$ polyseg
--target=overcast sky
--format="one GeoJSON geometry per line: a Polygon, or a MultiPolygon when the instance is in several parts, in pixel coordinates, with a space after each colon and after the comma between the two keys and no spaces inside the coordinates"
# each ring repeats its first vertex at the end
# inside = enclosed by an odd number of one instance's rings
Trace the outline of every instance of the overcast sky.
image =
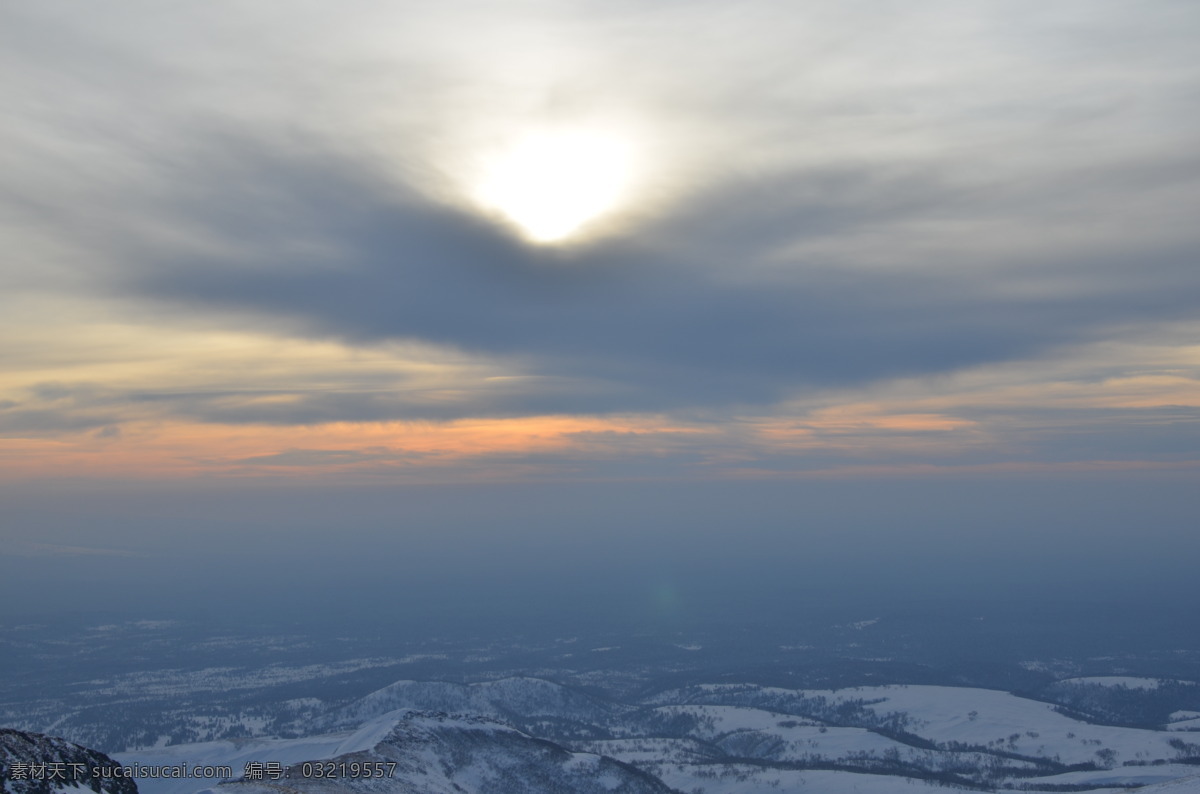
{"type": "MultiPolygon", "coordinates": [[[[1004,477],[1155,480],[1185,503],[1200,464],[1200,146],[1200,7],[1190,0],[743,2],[211,2],[179,5],[147,0],[103,7],[87,2],[5,4],[0,11],[0,208],[5,250],[0,279],[0,489],[52,494],[117,484],[126,495],[191,487],[378,487],[581,482],[926,481],[1004,477]]],[[[39,538],[52,522],[32,508],[3,529],[27,555],[116,549],[112,536],[39,538]]]]}

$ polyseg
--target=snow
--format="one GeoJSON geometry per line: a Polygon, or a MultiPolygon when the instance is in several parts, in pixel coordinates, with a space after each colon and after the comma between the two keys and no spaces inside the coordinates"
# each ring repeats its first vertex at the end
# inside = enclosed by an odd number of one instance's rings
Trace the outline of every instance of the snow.
{"type": "Polygon", "coordinates": [[[883,700],[867,707],[880,715],[892,712],[905,712],[912,720],[906,730],[937,743],[961,742],[973,745],[993,746],[1022,755],[1060,759],[1067,764],[1095,762],[1097,751],[1107,748],[1117,752],[1117,763],[1132,760],[1173,760],[1178,752],[1167,743],[1173,738],[1162,731],[1094,725],[1056,713],[1052,705],[1019,697],[1005,692],[975,688],[916,685],[901,686],[863,687],[833,691],[804,691],[799,693],[809,697],[823,696],[833,701],[856,699],[883,700]]]}
{"type": "MultiPolygon", "coordinates": [[[[321,735],[297,739],[268,739],[230,740],[178,745],[114,754],[113,758],[124,765],[170,766],[186,764],[190,767],[203,765],[232,767],[234,777],[241,777],[247,762],[277,762],[286,766],[306,761],[331,758],[337,755],[371,748],[392,730],[401,717],[401,713],[394,712],[366,722],[358,731],[321,735]]],[[[213,787],[216,781],[196,778],[184,779],[136,779],[140,794],[186,794],[213,787]]]]}

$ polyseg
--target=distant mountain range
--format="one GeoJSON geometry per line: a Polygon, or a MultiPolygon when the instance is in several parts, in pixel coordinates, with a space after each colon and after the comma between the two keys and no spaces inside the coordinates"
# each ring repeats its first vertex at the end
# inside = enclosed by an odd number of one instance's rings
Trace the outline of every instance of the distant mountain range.
{"type": "Polygon", "coordinates": [[[3,794],[58,794],[68,787],[30,773],[36,767],[76,765],[91,773],[79,783],[101,794],[315,794],[522,794],[613,793],[759,794],[818,791],[823,794],[1027,790],[1115,792],[1137,787],[1143,792],[1200,793],[1200,736],[1190,728],[1196,713],[1181,709],[1159,728],[1112,725],[1080,710],[1086,706],[1110,708],[1114,698],[1150,697],[1171,686],[1190,693],[1190,682],[1104,678],[1062,683],[1071,699],[1054,704],[994,689],[906,684],[802,690],[745,683],[687,685],[620,697],[534,677],[514,676],[472,683],[401,680],[350,702],[305,701],[307,720],[289,723],[288,733],[156,746],[107,756],[60,739],[10,730],[1,732],[3,794]],[[114,766],[140,767],[137,782],[93,771],[114,766]]]}

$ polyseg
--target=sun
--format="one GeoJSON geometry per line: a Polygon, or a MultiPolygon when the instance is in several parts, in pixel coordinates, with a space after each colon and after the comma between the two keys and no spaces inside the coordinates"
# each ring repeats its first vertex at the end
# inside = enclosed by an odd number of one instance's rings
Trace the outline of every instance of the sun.
{"type": "Polygon", "coordinates": [[[554,130],[527,134],[499,154],[487,169],[475,193],[476,200],[485,208],[498,214],[514,225],[530,240],[537,243],[559,243],[576,236],[591,222],[617,208],[625,197],[629,186],[632,164],[631,148],[627,141],[615,135],[583,130],[554,130]]]}

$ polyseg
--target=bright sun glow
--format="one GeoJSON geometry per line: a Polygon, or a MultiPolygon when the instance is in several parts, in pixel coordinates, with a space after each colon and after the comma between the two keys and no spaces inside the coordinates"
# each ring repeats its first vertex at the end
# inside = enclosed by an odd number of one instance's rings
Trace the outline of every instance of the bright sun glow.
{"type": "Polygon", "coordinates": [[[520,228],[527,237],[538,243],[560,242],[577,233],[585,224],[615,208],[622,199],[628,185],[631,165],[629,146],[619,138],[590,132],[571,131],[532,134],[525,137],[496,160],[476,192],[476,198],[484,206],[499,213],[520,228]]]}

